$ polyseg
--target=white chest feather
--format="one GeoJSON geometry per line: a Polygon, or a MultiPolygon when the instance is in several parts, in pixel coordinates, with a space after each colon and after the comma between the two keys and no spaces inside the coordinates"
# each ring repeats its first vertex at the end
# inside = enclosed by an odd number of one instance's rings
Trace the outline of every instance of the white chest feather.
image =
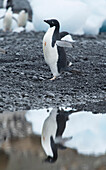
{"type": "Polygon", "coordinates": [[[45,121],[43,126],[41,139],[42,147],[43,147],[46,154],[53,157],[53,152],[51,146],[51,142],[50,137],[52,136],[55,141],[56,130],[57,130],[56,116],[54,117],[55,116],[51,116],[49,117],[45,120],[45,121]]]}
{"type": "Polygon", "coordinates": [[[11,30],[12,22],[12,11],[7,11],[4,18],[3,22],[4,30],[5,31],[9,30],[10,31],[11,30]]]}
{"type": "Polygon", "coordinates": [[[22,25],[22,27],[26,26],[26,25],[28,18],[28,13],[27,13],[23,10],[19,13],[18,20],[18,26],[21,27],[22,25]]]}
{"type": "Polygon", "coordinates": [[[57,68],[58,54],[57,50],[57,46],[56,43],[54,47],[52,47],[52,38],[55,28],[56,27],[52,27],[51,29],[50,27],[44,36],[43,41],[43,47],[44,57],[46,62],[49,66],[51,70],[51,71],[55,77],[56,76],[59,75],[57,68]]]}

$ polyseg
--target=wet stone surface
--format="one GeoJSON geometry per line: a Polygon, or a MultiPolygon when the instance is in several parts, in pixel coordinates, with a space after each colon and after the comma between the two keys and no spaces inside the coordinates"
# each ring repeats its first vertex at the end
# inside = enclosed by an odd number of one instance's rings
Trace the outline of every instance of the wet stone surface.
{"type": "Polygon", "coordinates": [[[102,34],[97,36],[72,36],[76,41],[74,44],[74,48],[66,49],[67,56],[68,60],[73,63],[70,68],[70,72],[66,72],[62,74],[54,81],[49,80],[52,76],[48,66],[46,64],[43,57],[42,41],[45,32],[33,32],[25,33],[27,32],[15,33],[5,33],[1,31],[0,34],[1,39],[0,42],[0,47],[5,49],[7,53],[5,54],[0,53],[0,110],[1,114],[4,110],[16,111],[14,110],[27,110],[37,108],[49,107],[54,106],[70,106],[76,108],[80,107],[85,110],[95,112],[99,112],[106,113],[106,106],[105,102],[106,94],[106,39],[106,34],[102,34]]]}

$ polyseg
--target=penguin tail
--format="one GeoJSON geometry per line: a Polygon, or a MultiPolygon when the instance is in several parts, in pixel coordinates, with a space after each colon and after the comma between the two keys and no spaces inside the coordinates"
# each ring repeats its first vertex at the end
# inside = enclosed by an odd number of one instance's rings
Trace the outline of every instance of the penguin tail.
{"type": "Polygon", "coordinates": [[[67,65],[68,67],[72,66],[72,62],[67,61],[67,65]]]}
{"type": "Polygon", "coordinates": [[[83,73],[81,71],[76,69],[72,69],[71,65],[72,67],[72,62],[67,61],[67,65],[64,69],[63,71],[70,73],[77,74],[81,75],[83,73]]]}
{"type": "Polygon", "coordinates": [[[71,72],[72,68],[71,70],[72,62],[67,61],[66,67],[65,67],[63,71],[67,72],[71,72]]]}

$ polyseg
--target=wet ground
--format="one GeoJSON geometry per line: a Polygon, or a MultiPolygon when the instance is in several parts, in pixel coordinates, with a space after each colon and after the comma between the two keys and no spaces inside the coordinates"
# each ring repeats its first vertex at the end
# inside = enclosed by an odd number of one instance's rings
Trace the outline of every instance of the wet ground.
{"type": "Polygon", "coordinates": [[[15,33],[5,33],[0,30],[0,47],[4,48],[7,53],[5,54],[0,53],[0,112],[7,110],[13,111],[18,110],[27,110],[37,108],[49,107],[54,106],[70,106],[76,108],[89,111],[96,112],[106,113],[106,76],[106,34],[95,36],[72,36],[76,41],[73,48],[67,49],[66,50],[68,60],[73,63],[70,68],[70,72],[64,73],[60,76],[54,81],[49,80],[52,76],[48,66],[45,63],[43,56],[42,45],[42,40],[45,32],[33,32],[25,33],[27,32],[15,33]]]}
{"type": "Polygon", "coordinates": [[[76,150],[71,149],[67,149],[63,151],[60,150],[59,153],[59,157],[57,161],[53,164],[45,163],[44,161],[45,155],[41,147],[40,142],[40,138],[35,136],[33,136],[31,137],[24,138],[17,140],[15,139],[10,141],[7,143],[5,143],[5,149],[6,147],[8,148],[8,152],[0,151],[0,168],[1,170],[5,170],[5,168],[7,168],[6,170],[29,170],[41,170],[45,169],[52,170],[59,170],[57,169],[64,170],[92,170],[105,170],[106,168],[106,156],[100,156],[96,157],[92,156],[87,156],[79,154],[78,154],[76,150]],[[12,152],[11,150],[12,148],[12,152]]]}
{"type": "MultiPolygon", "coordinates": [[[[58,158],[56,162],[52,164],[48,163],[45,163],[44,160],[46,156],[41,145],[41,141],[40,136],[34,135],[32,131],[32,127],[30,123],[27,122],[24,116],[27,112],[23,111],[25,112],[6,113],[6,111],[4,114],[0,114],[0,138],[4,134],[5,134],[4,138],[0,139],[0,170],[41,170],[45,169],[50,170],[59,170],[57,169],[64,170],[80,170],[78,169],[85,170],[105,170],[106,168],[106,154],[100,155],[99,156],[91,154],[89,155],[78,153],[77,149],[73,149],[59,150],[58,154],[58,158]]],[[[83,138],[83,142],[86,142],[86,138],[83,138]]],[[[76,136],[73,136],[73,140],[74,138],[76,136]]],[[[99,147],[99,145],[96,146],[99,147]]]]}

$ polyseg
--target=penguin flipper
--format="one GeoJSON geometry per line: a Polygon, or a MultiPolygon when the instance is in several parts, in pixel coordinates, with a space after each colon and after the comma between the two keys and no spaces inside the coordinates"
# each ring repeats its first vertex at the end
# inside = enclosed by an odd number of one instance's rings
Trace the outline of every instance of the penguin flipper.
{"type": "Polygon", "coordinates": [[[61,138],[63,137],[57,137],[55,140],[56,145],[58,149],[63,149],[61,150],[66,149],[68,148],[65,146],[65,144],[66,142],[72,139],[72,135],[71,137],[61,138]]]}
{"type": "Polygon", "coordinates": [[[67,146],[64,146],[66,142],[67,142],[72,139],[72,136],[63,138],[60,136],[58,137],[56,137],[55,142],[57,145],[58,146],[60,146],[64,148],[65,147],[67,146]]]}
{"type": "Polygon", "coordinates": [[[63,149],[67,149],[67,147],[60,144],[57,144],[57,148],[63,150],[63,149]]]}
{"type": "Polygon", "coordinates": [[[57,46],[62,47],[69,47],[69,48],[73,47],[71,42],[70,41],[62,40],[57,40],[56,43],[57,46]]]}
{"type": "Polygon", "coordinates": [[[68,48],[73,47],[72,43],[76,41],[72,39],[71,35],[67,32],[63,31],[65,32],[62,32],[58,35],[60,35],[60,40],[57,40],[56,43],[58,46],[63,47],[70,47],[68,48]]]}
{"type": "Polygon", "coordinates": [[[71,41],[69,42],[74,42],[76,41],[72,39],[72,37],[68,32],[64,31],[59,33],[60,35],[60,39],[62,40],[71,41]]]}

